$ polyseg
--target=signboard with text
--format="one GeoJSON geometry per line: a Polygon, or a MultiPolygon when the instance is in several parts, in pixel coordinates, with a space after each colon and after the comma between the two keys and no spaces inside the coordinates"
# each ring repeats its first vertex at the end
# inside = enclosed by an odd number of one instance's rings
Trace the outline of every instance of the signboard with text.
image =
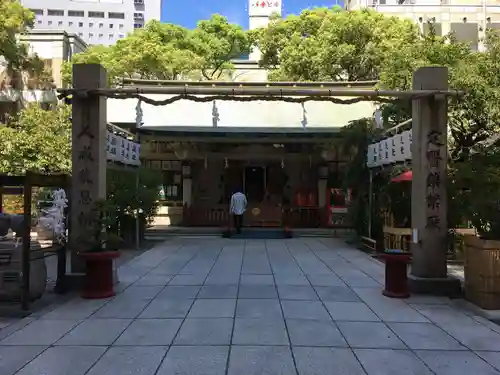
{"type": "Polygon", "coordinates": [[[249,0],[249,16],[269,16],[273,14],[273,13],[277,13],[281,15],[282,7],[282,0],[249,0]]]}

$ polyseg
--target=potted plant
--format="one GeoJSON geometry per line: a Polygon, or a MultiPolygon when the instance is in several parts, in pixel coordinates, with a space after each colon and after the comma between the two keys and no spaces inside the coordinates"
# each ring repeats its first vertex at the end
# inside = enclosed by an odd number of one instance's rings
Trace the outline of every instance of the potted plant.
{"type": "Polygon", "coordinates": [[[472,155],[470,159],[456,165],[451,176],[461,203],[466,211],[466,216],[477,230],[477,235],[470,235],[464,236],[465,252],[465,293],[467,299],[484,309],[500,309],[500,176],[498,172],[500,168],[500,149],[496,147],[490,147],[472,155]]]}
{"type": "Polygon", "coordinates": [[[78,253],[86,262],[86,270],[82,294],[83,298],[93,299],[108,298],[116,294],[114,288],[113,265],[114,259],[120,256],[119,249],[121,240],[119,236],[109,230],[113,221],[112,208],[104,201],[98,201],[95,206],[95,220],[94,225],[90,228],[87,239],[84,243],[86,250],[78,253]]]}

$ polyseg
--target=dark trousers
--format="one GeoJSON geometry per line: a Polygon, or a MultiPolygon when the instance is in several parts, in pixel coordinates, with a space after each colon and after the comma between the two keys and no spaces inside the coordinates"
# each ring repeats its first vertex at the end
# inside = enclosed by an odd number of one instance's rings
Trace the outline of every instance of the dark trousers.
{"type": "Polygon", "coordinates": [[[236,230],[237,233],[241,233],[241,231],[243,220],[243,215],[238,215],[234,214],[233,216],[234,226],[236,230]]]}

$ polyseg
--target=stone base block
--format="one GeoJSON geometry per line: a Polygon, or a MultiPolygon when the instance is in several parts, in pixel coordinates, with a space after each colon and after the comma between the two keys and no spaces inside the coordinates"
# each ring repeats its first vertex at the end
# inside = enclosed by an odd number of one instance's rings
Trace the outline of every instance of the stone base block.
{"type": "Polygon", "coordinates": [[[448,276],[447,278],[424,278],[415,276],[410,274],[408,278],[408,282],[411,293],[418,294],[425,294],[439,296],[447,296],[451,298],[457,298],[461,296],[461,281],[456,278],[448,276]]]}

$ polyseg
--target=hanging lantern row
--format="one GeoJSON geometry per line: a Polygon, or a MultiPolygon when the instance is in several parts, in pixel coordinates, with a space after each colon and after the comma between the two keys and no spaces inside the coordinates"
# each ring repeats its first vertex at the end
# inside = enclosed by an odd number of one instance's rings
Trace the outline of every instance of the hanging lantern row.
{"type": "Polygon", "coordinates": [[[412,159],[411,147],[412,141],[412,130],[408,130],[387,138],[368,146],[367,157],[367,167],[372,168],[408,161],[412,159]]]}
{"type": "Polygon", "coordinates": [[[128,165],[137,166],[141,166],[140,159],[140,144],[129,140],[123,137],[112,132],[108,131],[107,134],[107,160],[118,162],[128,165]]]}

